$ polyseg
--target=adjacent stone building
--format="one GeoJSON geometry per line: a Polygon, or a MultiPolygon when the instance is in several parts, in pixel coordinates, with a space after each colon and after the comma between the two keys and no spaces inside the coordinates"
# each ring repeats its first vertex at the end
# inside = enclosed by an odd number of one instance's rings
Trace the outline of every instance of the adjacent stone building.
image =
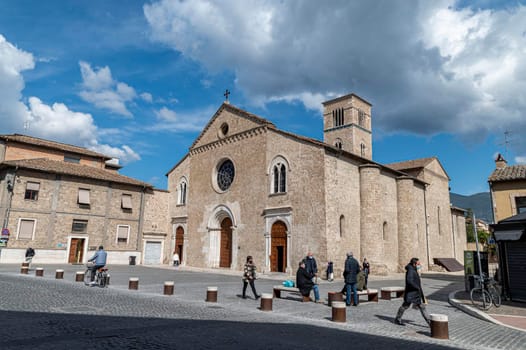
{"type": "Polygon", "coordinates": [[[489,177],[488,181],[489,185],[494,219],[494,223],[498,223],[502,220],[521,213],[526,212],[526,165],[515,165],[509,166],[503,156],[500,153],[495,160],[496,168],[489,177]]]}
{"type": "Polygon", "coordinates": [[[31,245],[37,252],[34,261],[42,263],[85,263],[99,245],[103,245],[108,252],[109,263],[128,263],[131,255],[135,257],[137,263],[161,264],[167,256],[165,242],[168,238],[166,215],[168,204],[167,192],[153,189],[152,185],[118,174],[119,167],[108,156],[79,147],[22,135],[0,135],[0,218],[4,229],[0,244],[0,261],[6,263],[22,261],[26,248],[31,245]]]}
{"type": "Polygon", "coordinates": [[[434,258],[455,258],[462,262],[466,241],[464,214],[462,210],[451,208],[449,198],[449,177],[436,157],[386,165],[372,161],[372,131],[371,104],[353,93],[324,103],[323,125],[324,142],[280,130],[271,122],[225,102],[216,112],[180,162],[168,172],[169,215],[174,235],[172,243],[185,265],[210,268],[241,269],[247,255],[254,256],[256,264],[263,271],[292,273],[308,251],[313,251],[321,267],[329,260],[334,261],[336,273],[341,273],[346,252],[353,251],[358,259],[368,258],[374,274],[402,270],[412,256],[419,256],[425,268],[432,264],[434,258]]]}

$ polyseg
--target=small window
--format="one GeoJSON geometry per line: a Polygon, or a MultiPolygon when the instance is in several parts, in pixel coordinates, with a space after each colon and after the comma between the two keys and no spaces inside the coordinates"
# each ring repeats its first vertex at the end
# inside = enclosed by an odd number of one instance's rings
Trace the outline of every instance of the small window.
{"type": "Polygon", "coordinates": [[[343,108],[341,108],[333,110],[332,115],[333,113],[333,121],[334,127],[338,127],[344,125],[344,112],[343,108]]]}
{"type": "Polygon", "coordinates": [[[343,146],[342,145],[342,140],[338,138],[339,139],[336,139],[335,143],[335,147],[341,150],[343,146]]]}
{"type": "Polygon", "coordinates": [[[388,236],[388,225],[386,221],[384,221],[382,229],[382,232],[383,240],[387,240],[388,236]]]}
{"type": "Polygon", "coordinates": [[[518,214],[526,212],[526,197],[515,197],[516,206],[517,214],[518,214]]]}
{"type": "Polygon", "coordinates": [[[345,227],[345,219],[344,215],[341,215],[339,221],[339,230],[340,237],[341,239],[344,235],[345,227]]]}
{"type": "Polygon", "coordinates": [[[26,186],[25,197],[23,197],[27,200],[34,200],[34,201],[38,200],[38,195],[39,191],[40,183],[32,182],[27,182],[26,186]]]}
{"type": "Polygon", "coordinates": [[[90,190],[88,189],[79,189],[78,196],[78,201],[79,207],[89,209],[90,207],[90,190]]]}
{"type": "Polygon", "coordinates": [[[187,200],[187,183],[185,179],[182,179],[180,183],[179,184],[177,191],[178,192],[177,203],[179,205],[185,205],[187,200]]]}
{"type": "Polygon", "coordinates": [[[286,192],[286,188],[287,178],[286,180],[287,173],[286,169],[285,164],[281,163],[278,163],[273,166],[273,193],[284,193],[286,192]]]}
{"type": "Polygon", "coordinates": [[[128,242],[129,236],[130,226],[126,225],[118,225],[117,228],[117,243],[120,244],[127,244],[128,242]]]}
{"type": "Polygon", "coordinates": [[[121,198],[121,207],[124,211],[129,212],[131,212],[132,208],[132,196],[129,194],[123,194],[121,198]]]}
{"type": "Polygon", "coordinates": [[[86,220],[78,220],[74,219],[72,223],[72,232],[75,233],[87,233],[87,229],[88,221],[86,220]]]}
{"type": "Polygon", "coordinates": [[[33,240],[36,223],[36,219],[20,219],[19,222],[17,237],[18,240],[33,240]]]}
{"type": "Polygon", "coordinates": [[[71,154],[69,155],[64,155],[64,160],[65,162],[76,163],[80,163],[80,157],[75,155],[71,155],[71,154]]]}
{"type": "Polygon", "coordinates": [[[366,155],[366,147],[364,143],[361,143],[360,146],[360,153],[361,157],[365,157],[366,155]]]}
{"type": "Polygon", "coordinates": [[[358,111],[359,119],[359,126],[364,127],[365,127],[365,119],[366,115],[364,111],[360,110],[358,111]]]}

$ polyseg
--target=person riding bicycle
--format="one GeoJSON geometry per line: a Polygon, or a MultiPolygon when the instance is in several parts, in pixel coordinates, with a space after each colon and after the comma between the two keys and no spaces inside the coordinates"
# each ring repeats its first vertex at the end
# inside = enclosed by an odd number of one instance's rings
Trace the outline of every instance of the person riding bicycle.
{"type": "Polygon", "coordinates": [[[107,254],[104,250],[102,245],[100,245],[97,252],[89,259],[88,258],[88,262],[94,262],[93,266],[91,268],[91,282],[93,283],[95,277],[96,271],[100,268],[104,267],[106,264],[107,254]]]}

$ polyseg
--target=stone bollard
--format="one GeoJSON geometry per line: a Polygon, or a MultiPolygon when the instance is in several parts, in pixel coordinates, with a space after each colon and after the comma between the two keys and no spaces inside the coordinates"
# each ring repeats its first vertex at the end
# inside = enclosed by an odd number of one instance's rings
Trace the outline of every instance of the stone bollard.
{"type": "Polygon", "coordinates": [[[64,270],[62,269],[57,269],[56,271],[55,278],[58,279],[63,279],[64,274],[64,270]]]}
{"type": "Polygon", "coordinates": [[[28,274],[28,270],[29,270],[27,266],[22,266],[21,269],[20,273],[23,274],[28,274]]]}
{"type": "Polygon", "coordinates": [[[39,277],[43,277],[44,275],[44,269],[42,268],[36,268],[35,273],[35,275],[39,277]]]}
{"type": "Polygon", "coordinates": [[[328,292],[328,306],[331,306],[333,301],[344,301],[343,294],[340,292],[328,292]]]}
{"type": "Polygon", "coordinates": [[[432,314],[430,315],[431,323],[430,325],[431,329],[431,336],[432,338],[443,339],[449,339],[448,332],[448,317],[447,315],[439,314],[432,314]]]}
{"type": "Polygon", "coordinates": [[[172,281],[165,281],[164,284],[164,292],[163,290],[164,295],[173,295],[174,293],[174,282],[172,281]]]}
{"type": "Polygon", "coordinates": [[[29,269],[29,262],[23,262],[22,265],[22,267],[28,267],[29,269]]]}
{"type": "Polygon", "coordinates": [[[260,309],[262,311],[272,311],[272,309],[273,295],[270,293],[263,293],[261,294],[260,309]]]}
{"type": "Polygon", "coordinates": [[[346,306],[345,302],[336,301],[332,301],[332,321],[335,322],[346,322],[346,306]]]}
{"type": "Polygon", "coordinates": [[[207,287],[206,302],[217,302],[218,287],[207,287]]]}
{"type": "Polygon", "coordinates": [[[137,277],[132,277],[130,278],[129,279],[129,290],[138,290],[139,282],[139,278],[137,277]]]}
{"type": "Polygon", "coordinates": [[[84,280],[85,275],[84,271],[77,271],[76,273],[75,282],[83,282],[84,280]]]}

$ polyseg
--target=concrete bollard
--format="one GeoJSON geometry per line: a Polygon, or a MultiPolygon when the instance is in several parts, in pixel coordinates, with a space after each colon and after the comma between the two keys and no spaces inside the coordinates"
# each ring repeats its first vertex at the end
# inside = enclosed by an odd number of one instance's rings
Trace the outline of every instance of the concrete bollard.
{"type": "Polygon", "coordinates": [[[28,274],[28,270],[29,270],[27,266],[22,266],[21,269],[20,273],[23,274],[28,274]]]}
{"type": "Polygon", "coordinates": [[[42,268],[36,268],[35,273],[36,276],[39,277],[43,277],[44,275],[44,269],[42,268]]]}
{"type": "Polygon", "coordinates": [[[29,262],[23,262],[22,265],[22,267],[28,267],[29,269],[29,262]]]}
{"type": "Polygon", "coordinates": [[[345,302],[336,301],[332,301],[332,321],[335,322],[346,322],[346,306],[345,302]]]}
{"type": "Polygon", "coordinates": [[[206,302],[217,302],[218,287],[207,287],[206,302]]]}
{"type": "Polygon", "coordinates": [[[138,290],[139,282],[139,278],[137,277],[132,277],[130,278],[129,279],[129,290],[138,290]]]}
{"type": "Polygon", "coordinates": [[[272,309],[273,295],[270,293],[263,293],[261,294],[260,309],[262,311],[272,311],[272,309]]]}
{"type": "Polygon", "coordinates": [[[333,301],[344,301],[343,294],[340,292],[328,292],[328,306],[331,306],[333,301]]]}
{"type": "Polygon", "coordinates": [[[75,282],[83,282],[84,280],[85,275],[84,271],[77,271],[76,273],[75,282]]]}
{"type": "Polygon", "coordinates": [[[174,293],[174,282],[172,281],[165,281],[164,284],[164,289],[163,291],[164,295],[173,295],[174,293]]]}
{"type": "Polygon", "coordinates": [[[447,315],[439,314],[432,314],[430,315],[431,323],[431,336],[432,338],[443,339],[449,339],[448,332],[448,317],[447,315]]]}
{"type": "Polygon", "coordinates": [[[57,269],[56,271],[55,278],[58,279],[63,279],[64,274],[64,270],[62,269],[57,269]]]}

